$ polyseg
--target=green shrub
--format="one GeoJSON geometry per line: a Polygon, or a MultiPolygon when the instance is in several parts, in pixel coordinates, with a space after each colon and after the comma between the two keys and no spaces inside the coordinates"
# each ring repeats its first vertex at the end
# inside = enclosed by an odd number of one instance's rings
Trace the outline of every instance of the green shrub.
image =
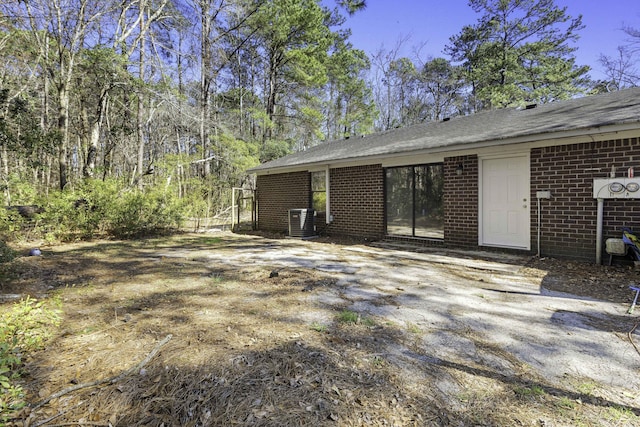
{"type": "Polygon", "coordinates": [[[45,211],[41,216],[41,232],[50,240],[64,240],[87,239],[103,233],[105,226],[105,210],[109,209],[111,200],[118,198],[117,182],[113,180],[104,181],[92,180],[85,182],[72,192],[68,190],[52,192],[40,203],[45,207],[45,211]]]}
{"type": "Polygon", "coordinates": [[[45,302],[40,302],[30,298],[25,299],[14,304],[10,310],[0,316],[0,422],[4,422],[16,411],[25,406],[23,389],[15,381],[20,378],[20,370],[22,363],[22,358],[25,353],[41,349],[51,337],[51,328],[59,325],[61,320],[59,312],[56,307],[60,302],[53,300],[45,302]]]}
{"type": "MultiPolygon", "coordinates": [[[[182,226],[185,217],[190,213],[202,214],[209,209],[204,197],[193,196],[188,199],[179,198],[173,188],[159,185],[142,189],[132,188],[121,181],[115,179],[83,181],[74,188],[61,191],[52,191],[38,199],[31,197],[31,192],[25,187],[20,193],[26,198],[20,204],[34,204],[44,208],[44,212],[35,215],[30,219],[23,218],[17,211],[0,208],[0,240],[14,239],[22,237],[39,237],[51,241],[64,241],[84,239],[107,235],[124,238],[156,234],[176,229],[182,226]]],[[[3,248],[0,246],[0,261],[3,256],[3,248]]]]}
{"type": "Polygon", "coordinates": [[[141,190],[136,188],[128,188],[116,180],[93,180],[83,183],[77,190],[51,193],[42,203],[46,210],[41,216],[41,231],[48,240],[65,240],[86,239],[105,234],[121,238],[125,238],[155,234],[181,227],[187,204],[181,202],[178,198],[158,187],[141,190]]]}
{"type": "Polygon", "coordinates": [[[9,262],[14,259],[16,255],[15,251],[8,246],[5,241],[0,241],[0,263],[5,263],[9,262]]]}
{"type": "Polygon", "coordinates": [[[180,227],[183,223],[185,207],[177,198],[166,194],[157,189],[151,189],[146,191],[136,190],[125,191],[114,201],[111,207],[107,212],[107,230],[113,235],[119,237],[132,237],[158,233],[163,231],[174,230],[180,227]]]}
{"type": "Polygon", "coordinates": [[[20,215],[17,210],[12,210],[0,207],[0,236],[6,240],[14,240],[20,236],[21,231],[26,228],[27,220],[20,215]]]}

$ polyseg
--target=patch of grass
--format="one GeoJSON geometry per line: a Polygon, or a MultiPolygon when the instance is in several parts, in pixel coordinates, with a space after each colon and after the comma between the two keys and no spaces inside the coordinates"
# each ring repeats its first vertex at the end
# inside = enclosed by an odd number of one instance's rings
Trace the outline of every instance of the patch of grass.
{"type": "Polygon", "coordinates": [[[206,238],[200,239],[200,241],[199,243],[206,245],[215,245],[223,242],[223,239],[219,237],[208,237],[206,238]]]}
{"type": "Polygon", "coordinates": [[[351,323],[355,324],[359,321],[360,315],[356,312],[355,312],[348,310],[344,310],[338,314],[338,321],[344,323],[351,323]]]}
{"type": "Polygon", "coordinates": [[[371,362],[374,367],[380,368],[384,367],[387,363],[386,360],[379,356],[374,356],[374,357],[371,362]]]}
{"type": "Polygon", "coordinates": [[[310,327],[311,329],[312,330],[317,332],[324,333],[328,331],[328,326],[317,322],[313,322],[310,327]]]}
{"type": "Polygon", "coordinates": [[[74,289],[77,295],[84,296],[91,295],[95,290],[95,285],[90,282],[86,282],[88,283],[69,283],[65,284],[65,287],[69,289],[74,289]]]}
{"type": "Polygon", "coordinates": [[[87,327],[78,332],[79,335],[86,335],[91,334],[99,330],[99,328],[95,326],[89,326],[91,327],[87,327]]]}
{"type": "Polygon", "coordinates": [[[516,395],[520,398],[532,398],[544,396],[546,393],[542,387],[535,385],[530,387],[517,387],[514,391],[516,395]]]}
{"type": "Polygon", "coordinates": [[[223,284],[221,283],[225,282],[225,276],[220,273],[214,273],[210,275],[211,281],[212,284],[216,285],[223,284]]]}
{"type": "Polygon", "coordinates": [[[410,322],[409,321],[406,325],[407,327],[407,331],[413,334],[418,334],[422,333],[422,331],[419,326],[410,322]]]}
{"type": "Polygon", "coordinates": [[[574,409],[576,404],[577,403],[573,400],[567,397],[564,396],[560,398],[555,402],[555,406],[562,409],[574,409]]]}
{"type": "Polygon", "coordinates": [[[16,303],[7,311],[0,316],[0,424],[10,418],[14,412],[22,409],[26,404],[24,400],[25,394],[22,388],[17,382],[21,375],[22,358],[25,353],[41,349],[51,337],[51,330],[60,324],[61,319],[58,308],[61,302],[56,298],[46,301],[39,301],[28,297],[16,303]]]}
{"type": "Polygon", "coordinates": [[[594,382],[586,382],[579,385],[578,384],[577,391],[580,393],[586,395],[591,396],[595,390],[597,386],[594,382]]]}
{"type": "MultiPolygon", "coordinates": [[[[640,417],[636,416],[631,409],[623,407],[616,405],[614,405],[607,408],[607,413],[610,420],[620,423],[621,422],[637,421],[640,420],[640,417]]],[[[630,423],[625,425],[631,425],[630,423]]]]}
{"type": "Polygon", "coordinates": [[[375,321],[373,319],[366,317],[362,318],[361,319],[361,324],[368,327],[372,327],[376,325],[375,321]]]}
{"type": "Polygon", "coordinates": [[[342,323],[353,324],[361,324],[367,326],[374,326],[375,322],[371,319],[367,317],[363,316],[356,312],[349,310],[344,310],[339,313],[337,320],[342,323]]]}

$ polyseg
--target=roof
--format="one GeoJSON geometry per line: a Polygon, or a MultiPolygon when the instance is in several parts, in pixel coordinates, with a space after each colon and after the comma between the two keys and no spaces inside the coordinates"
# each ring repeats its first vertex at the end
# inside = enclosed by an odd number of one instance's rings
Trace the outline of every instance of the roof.
{"type": "Polygon", "coordinates": [[[507,145],[519,138],[521,142],[562,135],[572,131],[597,132],[606,127],[632,124],[640,129],[640,87],[619,91],[538,105],[534,108],[509,108],[486,111],[467,116],[462,116],[443,121],[420,124],[369,135],[322,143],[308,149],[260,165],[248,171],[252,173],[262,173],[287,168],[345,162],[365,159],[369,157],[379,157],[401,155],[410,155],[414,152],[459,150],[472,144],[507,145]]]}

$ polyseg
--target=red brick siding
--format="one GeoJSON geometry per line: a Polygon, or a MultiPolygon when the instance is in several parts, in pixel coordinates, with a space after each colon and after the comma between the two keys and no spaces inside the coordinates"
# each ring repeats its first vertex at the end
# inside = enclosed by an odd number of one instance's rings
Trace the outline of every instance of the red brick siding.
{"type": "Polygon", "coordinates": [[[334,220],[327,228],[327,233],[331,235],[342,235],[378,239],[384,236],[384,174],[381,165],[369,165],[364,166],[330,169],[330,210],[334,220]]]}
{"type": "MultiPolygon", "coordinates": [[[[636,174],[640,175],[640,138],[627,139],[531,149],[531,252],[537,251],[537,210],[536,191],[551,190],[551,200],[542,200],[541,239],[541,254],[545,256],[568,257],[594,261],[595,257],[597,203],[593,196],[593,178],[607,178],[612,165],[616,166],[617,176],[623,176],[629,166],[636,167],[636,174]]],[[[326,227],[327,234],[375,238],[384,236],[384,174],[381,165],[335,168],[330,171],[330,205],[334,221],[326,227]]],[[[478,157],[474,155],[444,158],[444,175],[445,245],[452,247],[478,248],[478,157]],[[455,172],[459,164],[464,165],[461,176],[455,172]]],[[[264,230],[287,231],[289,208],[310,208],[310,174],[306,172],[258,176],[258,228],[264,230]]],[[[640,232],[640,200],[604,200],[603,242],[609,237],[620,237],[622,227],[628,227],[640,232]]]]}
{"type": "MultiPolygon", "coordinates": [[[[624,176],[628,167],[633,166],[640,172],[640,141],[636,138],[629,139],[568,145],[535,149],[531,150],[531,200],[531,233],[532,249],[537,249],[537,219],[536,190],[551,190],[551,200],[541,200],[541,236],[540,240],[541,254],[548,256],[576,258],[595,261],[597,202],[593,197],[593,178],[608,178],[612,164],[616,167],[618,177],[624,176]]],[[[628,227],[640,231],[640,200],[614,200],[606,199],[604,203],[603,230],[603,242],[609,237],[621,238],[621,227],[628,227]]]]}
{"type": "Polygon", "coordinates": [[[444,163],[444,240],[446,246],[455,247],[477,248],[478,242],[478,157],[474,155],[445,158],[444,163]],[[463,167],[462,175],[458,175],[456,170],[461,163],[463,167]]]}
{"type": "Polygon", "coordinates": [[[288,213],[289,209],[303,208],[310,208],[310,173],[306,172],[291,173],[270,175],[261,175],[257,177],[258,229],[266,231],[288,232],[288,213]]]}

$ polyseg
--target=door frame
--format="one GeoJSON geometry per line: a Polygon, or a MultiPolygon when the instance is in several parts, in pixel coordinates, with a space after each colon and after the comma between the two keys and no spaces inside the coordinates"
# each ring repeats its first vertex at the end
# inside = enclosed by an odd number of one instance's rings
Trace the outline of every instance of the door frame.
{"type": "Polygon", "coordinates": [[[518,152],[478,156],[478,246],[506,248],[511,249],[531,250],[531,208],[532,204],[531,195],[531,166],[530,151],[518,152]],[[508,246],[485,243],[483,234],[484,224],[483,212],[484,208],[483,194],[484,160],[510,159],[511,158],[525,158],[527,167],[523,174],[527,189],[527,199],[528,209],[526,217],[526,234],[525,239],[527,243],[523,246],[508,246]]]}

